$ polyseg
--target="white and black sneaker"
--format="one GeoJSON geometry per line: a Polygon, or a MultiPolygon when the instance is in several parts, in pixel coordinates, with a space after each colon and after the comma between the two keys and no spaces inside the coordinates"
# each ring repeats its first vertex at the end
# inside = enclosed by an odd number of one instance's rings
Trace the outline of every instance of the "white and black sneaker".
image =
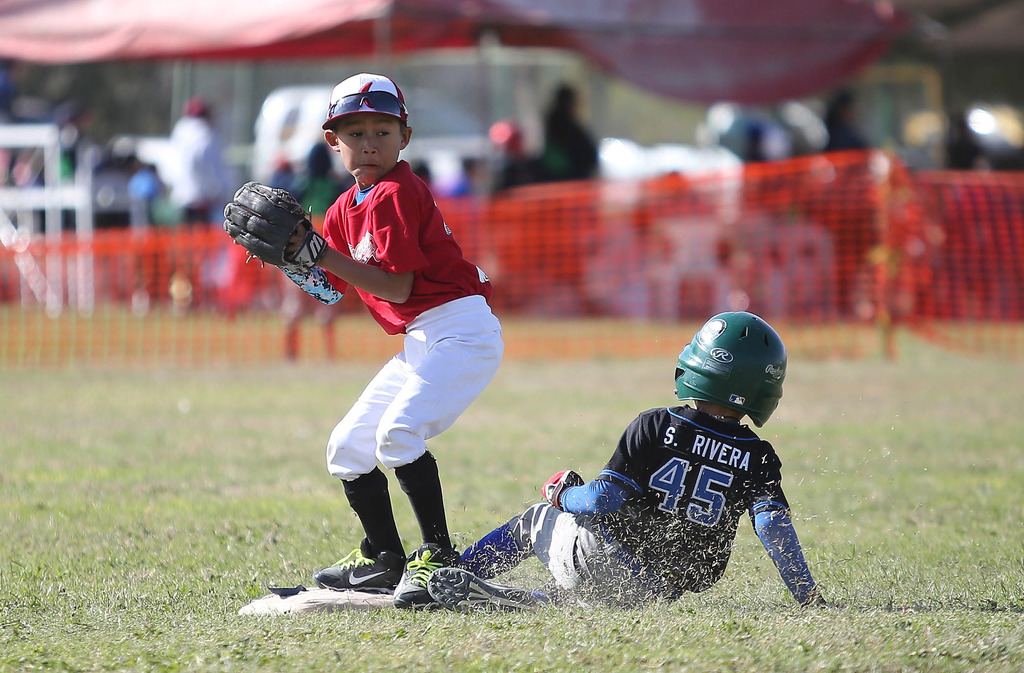
{"type": "Polygon", "coordinates": [[[401,555],[386,550],[374,553],[370,546],[368,539],[364,538],[359,547],[333,565],[313,574],[313,578],[318,587],[337,590],[393,590],[401,579],[405,562],[401,555]]]}
{"type": "Polygon", "coordinates": [[[453,548],[444,548],[432,543],[426,543],[410,555],[406,563],[404,572],[394,594],[393,605],[398,608],[432,608],[437,606],[427,590],[427,582],[432,573],[441,568],[461,565],[461,557],[453,548]]]}
{"type": "Polygon", "coordinates": [[[427,583],[428,592],[435,602],[442,607],[461,612],[473,610],[509,611],[533,610],[543,602],[534,592],[513,587],[490,583],[461,568],[445,567],[434,571],[430,576],[427,583]]]}

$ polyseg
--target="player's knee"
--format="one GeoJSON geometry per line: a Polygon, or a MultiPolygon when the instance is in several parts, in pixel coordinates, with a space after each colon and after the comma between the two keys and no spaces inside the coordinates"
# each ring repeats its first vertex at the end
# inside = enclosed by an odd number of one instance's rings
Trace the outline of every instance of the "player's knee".
{"type": "Polygon", "coordinates": [[[376,434],[376,455],[381,464],[390,469],[414,462],[426,453],[426,441],[419,435],[406,428],[392,426],[387,428],[379,428],[376,434]]]}
{"type": "Polygon", "coordinates": [[[524,512],[510,520],[509,524],[514,538],[519,547],[525,549],[532,549],[535,531],[539,530],[546,514],[546,510],[551,509],[547,503],[538,503],[527,508],[524,512]]]}
{"type": "Polygon", "coordinates": [[[328,447],[337,450],[347,450],[357,447],[361,444],[368,448],[372,448],[371,442],[374,435],[374,430],[366,424],[347,416],[339,421],[333,429],[328,441],[328,447]]]}
{"type": "Polygon", "coordinates": [[[333,430],[328,440],[326,450],[327,461],[329,465],[335,462],[337,458],[346,452],[347,448],[352,446],[351,435],[349,428],[340,422],[333,430]]]}
{"type": "Polygon", "coordinates": [[[376,467],[377,461],[372,443],[365,441],[360,442],[356,428],[342,421],[333,430],[326,446],[326,460],[329,472],[334,476],[344,479],[349,479],[367,473],[376,467]]]}

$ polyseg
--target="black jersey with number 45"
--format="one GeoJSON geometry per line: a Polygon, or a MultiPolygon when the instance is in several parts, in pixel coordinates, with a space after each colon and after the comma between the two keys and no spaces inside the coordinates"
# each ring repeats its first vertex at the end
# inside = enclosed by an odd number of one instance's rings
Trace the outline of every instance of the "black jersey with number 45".
{"type": "Polygon", "coordinates": [[[719,580],[727,567],[740,517],[754,505],[786,509],[788,504],[781,486],[781,463],[770,443],[757,437],[746,425],[721,421],[687,406],[646,410],[638,416],[625,431],[599,478],[624,487],[629,494],[621,509],[598,517],[603,528],[634,556],[645,571],[661,577],[669,586],[671,594],[705,590],[719,580]]]}

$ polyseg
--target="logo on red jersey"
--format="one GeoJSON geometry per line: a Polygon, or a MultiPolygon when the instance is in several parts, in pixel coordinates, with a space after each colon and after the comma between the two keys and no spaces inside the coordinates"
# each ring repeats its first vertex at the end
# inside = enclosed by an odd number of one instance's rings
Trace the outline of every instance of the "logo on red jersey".
{"type": "Polygon", "coordinates": [[[372,259],[376,257],[377,247],[370,232],[366,232],[364,236],[356,246],[349,246],[351,255],[354,260],[364,263],[368,263],[372,259]]]}

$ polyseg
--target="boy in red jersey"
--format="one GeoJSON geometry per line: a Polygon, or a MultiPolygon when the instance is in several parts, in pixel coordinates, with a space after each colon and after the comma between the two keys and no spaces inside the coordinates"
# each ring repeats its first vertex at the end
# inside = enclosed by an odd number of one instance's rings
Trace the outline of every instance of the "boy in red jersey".
{"type": "MultiPolygon", "coordinates": [[[[326,447],[329,473],[342,480],[349,503],[363,526],[365,536],[358,548],[337,563],[314,574],[318,586],[336,589],[394,589],[395,607],[425,607],[433,603],[424,585],[433,569],[460,563],[449,536],[437,465],[425,442],[447,429],[486,387],[498,369],[503,353],[501,326],[488,305],[492,287],[485,273],[464,258],[429,189],[398,156],[413,135],[404,98],[396,83],[384,76],[364,73],[347,78],[334,88],[324,127],[326,143],[340,155],[356,182],[326,213],[323,234],[328,246],[318,265],[308,274],[284,271],[298,286],[325,304],[337,302],[351,285],[388,335],[404,334],[404,349],[381,369],[333,431],[326,447]],[[394,471],[400,487],[407,494],[420,527],[423,544],[407,558],[389,503],[388,480],[377,464],[394,471]]],[[[305,239],[301,232],[293,237],[288,252],[294,253],[305,239]]]]}

